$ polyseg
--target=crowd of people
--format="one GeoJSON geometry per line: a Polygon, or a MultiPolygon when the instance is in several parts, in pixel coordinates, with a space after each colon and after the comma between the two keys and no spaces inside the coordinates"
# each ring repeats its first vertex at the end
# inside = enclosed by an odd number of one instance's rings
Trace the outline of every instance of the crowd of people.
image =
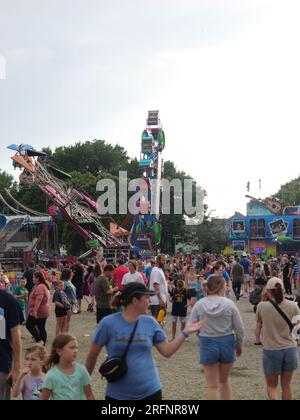
{"type": "Polygon", "coordinates": [[[267,387],[267,399],[278,399],[278,384],[280,379],[283,399],[292,399],[291,382],[298,365],[297,338],[294,327],[300,312],[297,302],[300,286],[298,258],[284,255],[267,259],[245,253],[227,256],[204,253],[200,255],[193,255],[168,257],[162,254],[151,260],[127,260],[123,254],[110,264],[101,256],[88,260],[79,260],[70,266],[66,265],[48,270],[43,266],[32,262],[15,284],[11,284],[4,272],[0,272],[0,399],[9,399],[11,394],[15,398],[22,394],[23,399],[94,399],[90,378],[101,350],[106,346],[108,357],[119,356],[125,351],[132,333],[132,342],[126,356],[127,374],[115,383],[108,383],[105,396],[106,400],[162,400],[162,389],[151,351],[153,346],[165,357],[171,357],[188,338],[190,333],[198,333],[200,362],[203,366],[208,399],[231,399],[231,391],[229,377],[235,358],[242,355],[244,332],[243,321],[234,300],[247,299],[254,304],[256,315],[255,344],[263,346],[263,366],[267,387]],[[95,330],[85,366],[77,362],[78,344],[76,337],[71,334],[73,316],[79,316],[84,309],[95,314],[95,330]],[[22,344],[20,327],[23,323],[36,344],[25,350],[25,368],[21,369],[21,352],[22,344]],[[56,320],[55,337],[50,355],[46,352],[47,335],[47,321],[54,313],[56,320]],[[170,311],[172,323],[172,336],[168,338],[165,331],[166,315],[170,311]],[[176,333],[179,320],[180,332],[176,333]]]}

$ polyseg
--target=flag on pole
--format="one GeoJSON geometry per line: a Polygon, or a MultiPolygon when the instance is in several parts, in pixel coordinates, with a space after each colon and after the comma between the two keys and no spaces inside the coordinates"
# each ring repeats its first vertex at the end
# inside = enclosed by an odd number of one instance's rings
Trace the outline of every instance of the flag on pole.
{"type": "Polygon", "coordinates": [[[261,199],[261,187],[262,183],[260,178],[259,181],[259,185],[260,197],[261,199]]]}

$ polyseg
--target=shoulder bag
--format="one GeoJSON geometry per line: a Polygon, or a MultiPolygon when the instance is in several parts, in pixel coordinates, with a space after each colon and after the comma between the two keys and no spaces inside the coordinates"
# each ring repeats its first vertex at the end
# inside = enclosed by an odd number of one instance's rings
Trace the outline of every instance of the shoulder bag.
{"type": "Polygon", "coordinates": [[[117,381],[124,377],[128,369],[126,361],[126,356],[133,340],[134,335],[137,329],[138,321],[137,321],[134,326],[127,346],[124,352],[121,356],[117,356],[106,359],[101,365],[99,369],[99,372],[103,378],[105,378],[108,382],[112,383],[117,381]]]}

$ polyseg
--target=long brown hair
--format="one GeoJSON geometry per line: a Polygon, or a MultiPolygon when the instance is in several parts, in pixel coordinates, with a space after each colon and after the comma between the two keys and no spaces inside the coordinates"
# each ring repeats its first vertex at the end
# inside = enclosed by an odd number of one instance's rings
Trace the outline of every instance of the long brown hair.
{"type": "Polygon", "coordinates": [[[62,349],[69,343],[72,341],[76,341],[77,339],[73,335],[67,334],[62,334],[57,336],[54,340],[52,344],[52,347],[50,355],[46,360],[44,364],[45,369],[48,371],[53,365],[57,365],[59,363],[60,359],[59,354],[58,356],[57,350],[62,349]]]}
{"type": "Polygon", "coordinates": [[[40,284],[44,284],[47,288],[49,290],[50,290],[50,286],[49,285],[44,278],[43,274],[41,272],[37,271],[34,274],[34,278],[35,276],[38,280],[39,285],[40,284]]]}
{"type": "Polygon", "coordinates": [[[279,282],[275,284],[275,289],[269,289],[268,291],[272,294],[274,298],[276,303],[279,304],[284,300],[284,292],[282,286],[280,282],[279,282]]]}

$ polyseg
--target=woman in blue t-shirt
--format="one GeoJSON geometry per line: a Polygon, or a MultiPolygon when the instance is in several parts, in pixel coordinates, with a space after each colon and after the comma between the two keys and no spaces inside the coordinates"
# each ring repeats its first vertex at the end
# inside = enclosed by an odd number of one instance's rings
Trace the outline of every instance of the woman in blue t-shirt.
{"type": "Polygon", "coordinates": [[[138,320],[137,327],[130,347],[126,357],[128,372],[116,382],[108,383],[106,390],[106,400],[162,400],[161,384],[152,354],[152,349],[154,345],[163,356],[170,357],[176,352],[190,334],[199,330],[203,324],[203,320],[187,324],[182,333],[169,343],[164,331],[154,318],[148,315],[149,297],[155,293],[140,283],[132,282],[125,286],[118,296],[118,306],[123,305],[124,311],[110,315],[102,319],[95,331],[90,349],[87,356],[86,365],[88,372],[92,374],[102,347],[106,346],[109,358],[122,355],[126,348],[135,324],[138,320]]]}

